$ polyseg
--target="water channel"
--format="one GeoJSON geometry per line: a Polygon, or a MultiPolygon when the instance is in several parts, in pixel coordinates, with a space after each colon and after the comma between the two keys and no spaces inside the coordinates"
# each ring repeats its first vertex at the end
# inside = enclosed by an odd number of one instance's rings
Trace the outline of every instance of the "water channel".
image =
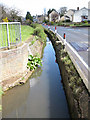
{"type": "Polygon", "coordinates": [[[46,47],[44,48],[44,52],[42,60],[43,60],[43,66],[36,69],[32,76],[31,77],[27,82],[27,83],[21,86],[19,86],[15,87],[7,92],[2,98],[2,104],[3,108],[2,115],[3,118],[68,118],[70,117],[69,114],[67,103],[65,95],[61,81],[61,78],[59,70],[58,65],[59,64],[55,63],[55,53],[52,45],[48,38],[47,39],[46,47]]]}

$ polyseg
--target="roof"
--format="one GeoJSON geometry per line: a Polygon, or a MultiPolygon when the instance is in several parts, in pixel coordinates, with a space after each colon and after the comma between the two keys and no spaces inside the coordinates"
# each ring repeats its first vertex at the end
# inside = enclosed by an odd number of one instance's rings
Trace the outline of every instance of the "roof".
{"type": "Polygon", "coordinates": [[[62,16],[61,19],[67,17],[65,18],[70,18],[70,17],[66,15],[67,16],[62,16]]]}
{"type": "Polygon", "coordinates": [[[80,10],[76,10],[75,13],[79,12],[84,9],[88,10],[90,10],[85,7],[81,8],[80,10]]]}
{"type": "Polygon", "coordinates": [[[70,9],[66,12],[67,13],[63,15],[66,17],[70,17],[69,18],[74,14],[76,10],[72,9],[70,9]]]}
{"type": "Polygon", "coordinates": [[[89,10],[85,7],[84,7],[79,10],[85,9],[89,10]]]}
{"type": "Polygon", "coordinates": [[[73,9],[69,9],[68,12],[70,10],[74,12],[77,10],[73,9]]]}
{"type": "Polygon", "coordinates": [[[65,15],[65,17],[70,18],[69,16],[65,15]]]}
{"type": "Polygon", "coordinates": [[[59,16],[59,13],[55,10],[53,10],[49,15],[53,13],[57,13],[59,16]]]}
{"type": "Polygon", "coordinates": [[[43,15],[39,15],[36,17],[45,17],[43,15]]]}

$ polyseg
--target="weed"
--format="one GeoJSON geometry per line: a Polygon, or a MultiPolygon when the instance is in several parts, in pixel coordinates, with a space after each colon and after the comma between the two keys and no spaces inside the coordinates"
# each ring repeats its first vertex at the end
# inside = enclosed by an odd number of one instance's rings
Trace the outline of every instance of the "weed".
{"type": "Polygon", "coordinates": [[[42,61],[39,57],[35,57],[31,55],[29,55],[28,59],[27,68],[29,68],[31,72],[34,68],[35,70],[38,66],[42,66],[42,61]]]}

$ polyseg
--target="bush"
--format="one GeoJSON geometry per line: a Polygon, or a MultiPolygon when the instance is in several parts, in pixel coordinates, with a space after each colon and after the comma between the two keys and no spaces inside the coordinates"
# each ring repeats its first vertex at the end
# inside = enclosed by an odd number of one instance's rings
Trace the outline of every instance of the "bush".
{"type": "Polygon", "coordinates": [[[41,42],[45,42],[46,41],[46,37],[47,37],[44,31],[44,29],[42,25],[36,23],[34,24],[29,25],[34,28],[33,35],[35,35],[39,37],[38,41],[39,39],[40,41],[41,42]]]}
{"type": "Polygon", "coordinates": [[[34,30],[34,35],[36,35],[41,38],[42,42],[46,41],[46,37],[47,37],[44,31],[44,27],[43,29],[42,25],[38,25],[37,23],[37,26],[34,30]]]}
{"type": "Polygon", "coordinates": [[[84,23],[88,24],[88,21],[85,20],[84,23]]]}
{"type": "Polygon", "coordinates": [[[62,24],[62,22],[57,23],[58,26],[61,26],[62,24]]]}
{"type": "Polygon", "coordinates": [[[41,31],[41,28],[37,27],[34,29],[34,35],[40,36],[39,35],[41,31]]]}
{"type": "Polygon", "coordinates": [[[44,23],[48,24],[49,22],[50,21],[45,19],[43,22],[44,23]]]}
{"type": "Polygon", "coordinates": [[[37,24],[36,23],[29,25],[35,29],[37,26],[37,24]]]}
{"type": "Polygon", "coordinates": [[[32,23],[32,21],[28,19],[25,21],[26,25],[31,25],[32,23]]]}
{"type": "Polygon", "coordinates": [[[66,20],[65,22],[70,22],[70,20],[66,20]]]}
{"type": "Polygon", "coordinates": [[[53,25],[54,25],[54,22],[52,20],[50,24],[53,25]]]}
{"type": "Polygon", "coordinates": [[[74,23],[74,25],[77,25],[77,23],[74,23]]]}

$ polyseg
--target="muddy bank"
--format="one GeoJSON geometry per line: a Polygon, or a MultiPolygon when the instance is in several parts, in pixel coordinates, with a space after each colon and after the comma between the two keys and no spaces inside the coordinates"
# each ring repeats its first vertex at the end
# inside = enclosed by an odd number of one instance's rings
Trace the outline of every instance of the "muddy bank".
{"type": "MultiPolygon", "coordinates": [[[[18,56],[14,58],[14,57],[12,58],[13,60],[11,64],[11,61],[9,67],[9,72],[11,69],[11,71],[15,70],[15,67],[14,66],[18,67],[16,68],[17,74],[14,72],[11,74],[11,77],[9,73],[6,80],[5,78],[2,82],[2,87],[3,91],[6,91],[18,85],[20,85],[26,83],[26,82],[31,75],[34,71],[35,70],[29,71],[31,70],[27,69],[28,55],[30,54],[34,56],[40,57],[40,58],[42,57],[43,49],[45,45],[46,44],[40,41],[35,39],[35,36],[33,36],[22,44],[26,44],[26,49],[24,51],[26,52],[22,53],[24,52],[19,52],[17,54],[14,52],[15,54],[14,56],[18,56]],[[20,66],[23,67],[23,66],[26,68],[22,68],[22,72],[18,73],[20,66]],[[18,65],[17,66],[16,62],[13,62],[14,60],[17,61],[18,61],[18,65]],[[24,54],[25,55],[26,53],[26,56],[25,57],[21,56],[24,54]],[[32,42],[33,41],[35,42],[32,42]],[[20,60],[17,60],[18,59],[20,60]]],[[[20,48],[18,46],[17,48],[13,48],[15,49],[14,51],[18,51],[16,50],[20,48]]],[[[10,51],[13,53],[13,49],[10,51]]],[[[7,63],[6,63],[7,65],[9,64],[7,63]]],[[[8,71],[8,66],[7,69],[8,71]]],[[[21,50],[22,51],[22,47],[21,50]]]]}
{"type": "Polygon", "coordinates": [[[51,32],[47,30],[45,30],[45,31],[50,39],[52,43],[55,50],[56,56],[56,60],[59,66],[62,78],[62,82],[64,87],[67,99],[70,113],[71,117],[71,118],[75,118],[75,120],[77,120],[79,118],[84,118],[88,119],[89,117],[89,100],[90,96],[83,82],[82,81],[82,80],[78,73],[69,57],[69,56],[65,50],[63,45],[60,43],[55,42],[58,41],[59,41],[57,37],[51,32]]]}

